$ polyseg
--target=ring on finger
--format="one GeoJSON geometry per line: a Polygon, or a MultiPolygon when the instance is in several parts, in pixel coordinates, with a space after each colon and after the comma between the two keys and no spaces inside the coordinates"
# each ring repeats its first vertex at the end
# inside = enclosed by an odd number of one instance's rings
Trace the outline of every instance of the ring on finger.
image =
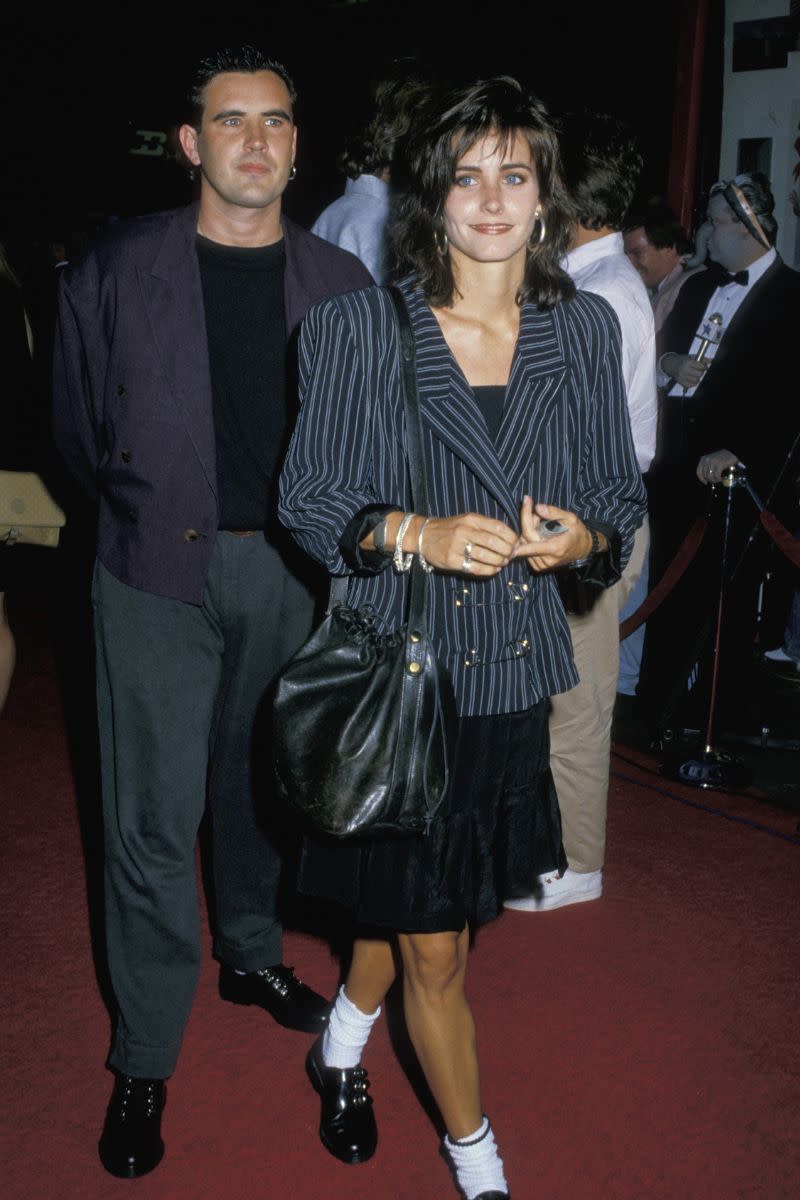
{"type": "Polygon", "coordinates": [[[464,550],[464,554],[461,568],[463,572],[469,573],[472,566],[472,552],[473,548],[472,544],[469,540],[465,545],[464,550]]]}

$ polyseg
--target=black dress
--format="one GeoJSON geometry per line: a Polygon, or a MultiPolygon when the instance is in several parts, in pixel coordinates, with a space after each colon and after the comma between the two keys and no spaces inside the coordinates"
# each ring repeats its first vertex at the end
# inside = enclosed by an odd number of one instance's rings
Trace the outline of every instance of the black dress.
{"type": "MultiPolygon", "coordinates": [[[[340,904],[351,911],[360,927],[411,932],[461,931],[466,923],[474,926],[498,916],[504,899],[529,894],[535,875],[566,866],[557,798],[549,767],[548,698],[526,711],[497,715],[468,716],[460,718],[450,786],[428,834],[406,837],[381,837],[335,841],[308,835],[302,840],[297,887],[303,893],[340,904]]],[[[500,426],[505,387],[473,389],[492,437],[500,426]]]]}

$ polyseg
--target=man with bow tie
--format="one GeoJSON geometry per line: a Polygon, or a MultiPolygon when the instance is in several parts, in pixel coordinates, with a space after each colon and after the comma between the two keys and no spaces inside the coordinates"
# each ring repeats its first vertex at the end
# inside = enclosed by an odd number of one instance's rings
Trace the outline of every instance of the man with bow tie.
{"type": "MultiPolygon", "coordinates": [[[[797,335],[800,330],[800,275],[786,266],[774,248],[778,225],[773,215],[774,201],[766,176],[753,172],[714,184],[710,190],[706,223],[696,236],[699,251],[706,245],[712,266],[686,281],[658,340],[659,385],[664,388],[657,459],[648,479],[653,544],[652,579],[657,580],[672,558],[695,516],[705,509],[708,485],[721,482],[723,472],[738,461],[745,465],[749,480],[770,510],[791,527],[797,503],[793,490],[798,471],[797,335]]],[[[716,589],[712,570],[702,586],[686,577],[663,607],[648,623],[643,673],[650,682],[674,671],[675,632],[688,610],[695,621],[703,594],[716,589]],[[657,642],[662,642],[663,660],[657,669],[657,642]],[[658,631],[665,620],[670,628],[658,631]]],[[[735,589],[744,615],[754,604],[741,572],[735,589]]],[[[756,519],[755,507],[736,500],[742,526],[750,527],[756,519]]],[[[759,545],[749,553],[751,583],[756,580],[759,545]]],[[[745,644],[752,642],[752,629],[742,627],[745,644]]]]}
{"type": "Polygon", "coordinates": [[[790,433],[794,406],[787,392],[791,380],[792,330],[796,338],[800,313],[800,277],[784,265],[773,246],[778,227],[773,214],[774,200],[765,176],[754,173],[714,184],[710,190],[707,221],[697,240],[706,242],[710,258],[718,267],[688,280],[659,339],[661,381],[668,389],[664,428],[676,425],[681,449],[692,458],[698,480],[704,484],[719,482],[723,471],[740,459],[760,475],[767,492],[788,446],[779,432],[790,433]],[[759,421],[754,421],[754,403],[758,406],[759,421]]]}

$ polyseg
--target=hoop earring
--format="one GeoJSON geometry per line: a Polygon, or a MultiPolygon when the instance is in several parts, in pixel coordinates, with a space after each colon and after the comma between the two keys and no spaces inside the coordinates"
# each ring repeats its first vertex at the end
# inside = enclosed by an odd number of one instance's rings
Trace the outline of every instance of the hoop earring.
{"type": "Polygon", "coordinates": [[[448,253],[449,243],[447,236],[443,229],[437,228],[434,232],[434,243],[437,254],[442,258],[446,258],[448,253]]]}
{"type": "Polygon", "coordinates": [[[540,209],[537,209],[535,216],[535,222],[531,237],[528,242],[528,249],[534,250],[541,246],[544,242],[546,234],[546,225],[540,209]],[[537,221],[539,225],[538,237],[534,237],[534,233],[536,226],[537,221]]]}
{"type": "Polygon", "coordinates": [[[288,177],[289,181],[291,181],[295,179],[297,175],[297,169],[294,163],[292,163],[291,170],[288,177]]]}

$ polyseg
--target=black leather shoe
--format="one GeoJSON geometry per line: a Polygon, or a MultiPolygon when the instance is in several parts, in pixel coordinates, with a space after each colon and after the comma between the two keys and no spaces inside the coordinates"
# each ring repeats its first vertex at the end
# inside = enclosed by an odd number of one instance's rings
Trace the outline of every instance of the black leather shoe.
{"type": "Polygon", "coordinates": [[[377,1144],[377,1129],[371,1099],[368,1093],[369,1082],[366,1070],[361,1066],[345,1069],[325,1066],[322,1057],[322,1039],[318,1039],[307,1056],[306,1067],[311,1082],[321,1099],[320,1138],[326,1149],[340,1161],[350,1164],[365,1162],[374,1154],[377,1144]]]}
{"type": "Polygon", "coordinates": [[[308,1033],[320,1033],[326,1026],[331,1007],[330,1003],[298,979],[295,975],[293,968],[280,964],[259,971],[241,975],[223,963],[220,970],[219,987],[221,998],[238,1004],[262,1006],[280,1024],[287,1028],[308,1033]]]}
{"type": "Polygon", "coordinates": [[[98,1147],[101,1161],[106,1170],[118,1178],[132,1178],[142,1176],[153,1170],[160,1162],[164,1153],[164,1144],[161,1135],[161,1119],[166,1097],[166,1088],[163,1080],[138,1078],[118,1073],[98,1147]]]}

